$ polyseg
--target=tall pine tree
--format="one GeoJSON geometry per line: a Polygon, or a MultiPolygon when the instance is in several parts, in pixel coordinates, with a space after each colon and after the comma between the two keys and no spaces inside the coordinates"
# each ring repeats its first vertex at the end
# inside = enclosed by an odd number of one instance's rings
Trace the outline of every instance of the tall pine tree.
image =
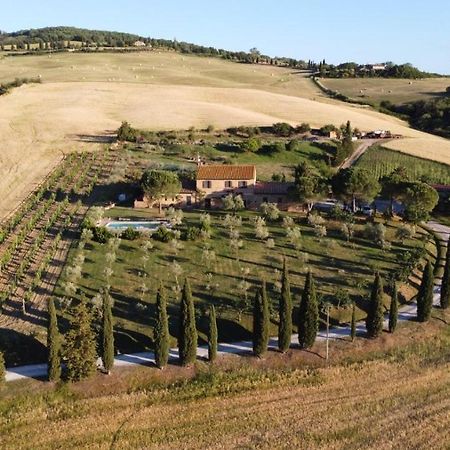
{"type": "Polygon", "coordinates": [[[209,362],[213,362],[216,360],[218,347],[218,335],[216,315],[215,309],[214,305],[211,305],[209,311],[209,316],[208,339],[208,358],[209,362]]]}
{"type": "Polygon", "coordinates": [[[356,305],[357,304],[353,303],[351,321],[351,326],[350,335],[352,342],[353,342],[356,336],[356,305]]]}
{"type": "Polygon", "coordinates": [[[48,364],[48,380],[54,382],[59,381],[61,376],[61,339],[58,328],[56,310],[53,297],[50,297],[48,305],[48,312],[47,335],[48,364]]]}
{"type": "Polygon", "coordinates": [[[375,338],[381,335],[383,328],[383,289],[382,280],[380,274],[377,272],[375,276],[370,299],[367,315],[366,321],[366,325],[367,333],[369,338],[375,338]]]}
{"type": "Polygon", "coordinates": [[[447,245],[446,257],[441,287],[440,304],[441,308],[446,309],[449,307],[450,303],[450,236],[447,245]]]}
{"type": "Polygon", "coordinates": [[[256,291],[254,303],[253,324],[253,352],[255,356],[260,357],[267,351],[269,339],[269,308],[265,282],[263,282],[261,288],[256,291]]]}
{"type": "Polygon", "coordinates": [[[393,283],[391,291],[391,300],[389,312],[389,319],[388,328],[390,333],[394,332],[397,326],[398,316],[398,294],[396,284],[394,280],[393,283]]]}
{"type": "Polygon", "coordinates": [[[195,311],[189,282],[186,278],[183,289],[181,302],[180,315],[180,327],[178,341],[180,361],[182,365],[189,365],[194,363],[196,359],[197,349],[197,333],[195,321],[195,311]]]}
{"type": "Polygon", "coordinates": [[[420,322],[424,322],[428,321],[431,315],[432,306],[433,302],[433,295],[434,277],[432,263],[428,261],[424,270],[421,283],[417,297],[417,320],[420,322]]]}
{"type": "Polygon", "coordinates": [[[67,378],[71,381],[78,381],[88,377],[96,371],[96,361],[97,357],[96,348],[96,339],[92,327],[92,313],[89,311],[86,298],[83,297],[72,309],[69,321],[69,330],[66,336],[65,355],[67,362],[67,378]]]}
{"type": "Polygon", "coordinates": [[[284,353],[289,349],[291,341],[292,331],[292,304],[288,270],[286,260],[284,260],[283,266],[282,285],[279,306],[279,318],[278,341],[279,350],[284,353]]]}
{"type": "Polygon", "coordinates": [[[107,374],[109,374],[114,364],[114,346],[113,323],[112,309],[110,292],[106,289],[103,296],[102,315],[102,360],[104,368],[107,374]]]}
{"type": "Polygon", "coordinates": [[[170,339],[166,297],[163,285],[161,283],[157,294],[156,305],[156,323],[154,332],[155,350],[154,349],[155,357],[155,363],[158,368],[162,369],[167,365],[169,357],[169,339],[170,339]]]}
{"type": "Polygon", "coordinates": [[[317,336],[318,329],[319,315],[317,299],[314,280],[310,270],[307,275],[299,309],[298,322],[298,335],[299,343],[301,348],[311,348],[313,345],[317,336]]]}

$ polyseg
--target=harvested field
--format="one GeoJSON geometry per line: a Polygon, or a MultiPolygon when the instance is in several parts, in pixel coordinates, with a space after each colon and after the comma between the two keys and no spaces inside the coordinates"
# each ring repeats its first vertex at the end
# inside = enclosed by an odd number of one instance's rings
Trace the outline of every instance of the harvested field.
{"type": "Polygon", "coordinates": [[[369,78],[349,79],[325,79],[321,82],[328,88],[337,91],[351,98],[357,99],[378,105],[382,100],[387,100],[393,103],[405,103],[420,100],[427,100],[441,96],[445,93],[446,88],[450,85],[450,78],[443,77],[441,78],[431,78],[418,80],[398,79],[369,78]]]}
{"type": "Polygon", "coordinates": [[[450,412],[450,386],[447,341],[436,338],[432,344],[419,343],[404,350],[392,349],[387,359],[377,359],[324,368],[295,369],[301,358],[310,359],[307,353],[295,351],[289,356],[272,355],[267,362],[250,359],[240,368],[234,363],[234,370],[230,371],[220,367],[196,369],[201,373],[193,381],[180,380],[193,371],[177,368],[176,376],[170,367],[165,373],[147,368],[112,375],[107,383],[98,378],[53,393],[48,386],[35,386],[33,398],[4,400],[1,404],[0,427],[4,448],[28,449],[79,448],[95,449],[120,448],[176,449],[217,448],[248,448],[349,449],[422,448],[445,449],[450,442],[448,423],[450,412]],[[99,385],[105,394],[97,396],[99,385]],[[168,387],[164,386],[170,380],[175,383],[168,387]]]}
{"type": "Polygon", "coordinates": [[[200,127],[212,124],[218,128],[234,125],[266,125],[282,120],[293,123],[308,122],[315,127],[330,123],[338,125],[348,120],[361,129],[386,129],[409,137],[409,140],[397,140],[387,144],[391,148],[446,163],[450,161],[450,141],[410,129],[405,123],[392,117],[328,99],[303,75],[287,69],[239,64],[213,59],[158,52],[132,54],[62,54],[4,58],[0,60],[0,82],[10,81],[16,77],[41,77],[44,84],[23,86],[0,98],[0,188],[2,195],[0,202],[0,218],[12,209],[55,164],[62,154],[78,149],[96,149],[110,138],[122,120],[127,120],[140,128],[165,129],[200,127]]]}

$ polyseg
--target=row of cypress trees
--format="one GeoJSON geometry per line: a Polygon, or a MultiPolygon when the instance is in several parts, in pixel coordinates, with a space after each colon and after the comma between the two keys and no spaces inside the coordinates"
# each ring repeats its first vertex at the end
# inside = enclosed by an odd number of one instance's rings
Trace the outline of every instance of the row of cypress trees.
{"type": "MultiPolygon", "coordinates": [[[[317,298],[314,280],[311,272],[308,272],[301,300],[297,319],[298,331],[298,339],[301,348],[310,348],[314,343],[318,332],[319,314],[317,298]]],[[[253,351],[254,355],[260,357],[267,351],[269,340],[269,328],[270,322],[269,305],[265,282],[263,282],[261,287],[257,291],[255,295],[253,315],[253,351]]],[[[289,276],[286,261],[283,265],[282,285],[279,308],[278,347],[281,352],[285,352],[290,348],[293,327],[292,318],[292,300],[289,281],[289,276]]]]}
{"type": "MultiPolygon", "coordinates": [[[[95,339],[92,335],[92,329],[86,302],[82,300],[71,323],[67,341],[69,345],[65,352],[73,354],[67,361],[68,378],[75,380],[83,378],[95,371],[95,339]],[[70,347],[78,344],[78,348],[70,347]]],[[[189,280],[186,279],[182,292],[178,338],[179,356],[181,365],[190,365],[196,361],[198,336],[195,323],[195,310],[189,280]]],[[[318,332],[319,314],[317,295],[313,275],[308,272],[297,315],[298,339],[301,348],[310,348],[314,343],[318,332]]],[[[253,309],[253,351],[256,356],[261,357],[268,348],[270,319],[269,304],[265,281],[256,292],[253,309]]],[[[156,367],[163,368],[167,365],[169,357],[170,338],[165,289],[161,283],[157,294],[156,307],[156,324],[154,334],[156,367]]],[[[285,353],[290,347],[293,328],[292,313],[293,309],[287,264],[284,260],[283,267],[281,292],[279,306],[278,349],[285,353]]],[[[48,376],[51,381],[59,381],[61,374],[61,339],[58,331],[56,310],[53,298],[51,298],[48,307],[49,318],[47,340],[48,352],[48,376]]],[[[383,293],[383,284],[381,275],[377,273],[372,287],[366,321],[367,336],[375,339],[382,333],[384,316],[383,293]]],[[[110,293],[106,291],[103,297],[102,348],[102,360],[105,371],[109,373],[113,366],[114,358],[113,320],[110,293]]],[[[432,311],[434,279],[433,266],[429,260],[424,271],[417,298],[417,321],[424,322],[429,320],[432,311]]],[[[211,306],[209,312],[208,343],[208,359],[213,362],[217,357],[218,335],[215,308],[211,306]]],[[[441,291],[441,308],[448,308],[450,293],[450,244],[447,248],[441,291]]],[[[398,317],[398,294],[395,283],[392,284],[388,328],[391,333],[396,329],[398,317]]],[[[353,307],[351,323],[351,338],[356,336],[356,322],[355,307],[353,307]]]]}

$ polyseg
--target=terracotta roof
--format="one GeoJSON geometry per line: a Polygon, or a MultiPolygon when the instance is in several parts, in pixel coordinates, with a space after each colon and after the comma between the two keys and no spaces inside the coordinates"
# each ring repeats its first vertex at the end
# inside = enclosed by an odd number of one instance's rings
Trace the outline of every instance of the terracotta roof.
{"type": "Polygon", "coordinates": [[[273,195],[285,195],[288,193],[289,189],[293,187],[295,183],[283,182],[264,182],[266,183],[259,182],[254,187],[254,194],[264,195],[264,194],[268,195],[272,194],[273,195]]]}
{"type": "Polygon", "coordinates": [[[251,165],[205,165],[199,167],[197,173],[197,180],[248,180],[252,179],[256,177],[256,170],[255,166],[251,165]]]}

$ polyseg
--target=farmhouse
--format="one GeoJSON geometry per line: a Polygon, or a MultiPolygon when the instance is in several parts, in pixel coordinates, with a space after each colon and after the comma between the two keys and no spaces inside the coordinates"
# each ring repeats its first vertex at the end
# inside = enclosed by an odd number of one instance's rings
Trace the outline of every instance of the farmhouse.
{"type": "MultiPolygon", "coordinates": [[[[230,194],[241,196],[246,207],[251,209],[259,207],[262,202],[275,203],[283,207],[288,207],[288,194],[294,183],[274,182],[256,182],[256,167],[252,165],[198,165],[195,181],[182,181],[182,189],[176,197],[167,197],[162,199],[162,206],[169,206],[188,207],[202,204],[206,208],[219,208],[223,206],[223,198],[230,194]]],[[[155,206],[159,202],[150,200],[142,193],[134,202],[134,208],[146,208],[155,206]]]]}
{"type": "Polygon", "coordinates": [[[222,198],[231,193],[235,195],[241,195],[246,205],[251,200],[256,182],[256,168],[252,165],[204,165],[198,167],[196,179],[196,186],[198,191],[203,193],[203,199],[206,208],[215,207],[220,207],[222,203],[222,198]]]}

